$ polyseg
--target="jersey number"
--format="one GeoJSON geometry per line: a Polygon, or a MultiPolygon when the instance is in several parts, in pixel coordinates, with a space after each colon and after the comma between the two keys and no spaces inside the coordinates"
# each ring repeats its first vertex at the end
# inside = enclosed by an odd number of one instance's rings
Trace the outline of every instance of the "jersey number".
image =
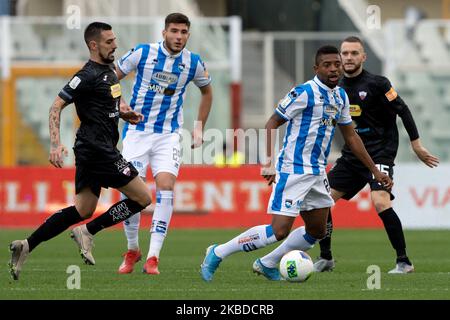
{"type": "MultiPolygon", "coordinates": [[[[389,167],[390,169],[389,165],[377,164],[376,163],[376,167],[380,170],[379,171],[387,175],[388,177],[389,175],[389,167]]],[[[373,179],[375,179],[375,176],[372,174],[373,179]]]]}

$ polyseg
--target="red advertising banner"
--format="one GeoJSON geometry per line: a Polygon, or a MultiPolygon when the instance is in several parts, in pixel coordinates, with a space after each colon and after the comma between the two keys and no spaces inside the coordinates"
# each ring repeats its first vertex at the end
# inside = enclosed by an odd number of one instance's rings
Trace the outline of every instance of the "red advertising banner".
{"type": "MultiPolygon", "coordinates": [[[[237,168],[218,168],[207,166],[182,166],[174,191],[174,214],[171,221],[171,228],[225,228],[248,227],[271,222],[271,216],[266,211],[271,189],[260,175],[260,167],[248,165],[237,168]]],[[[16,168],[0,168],[0,228],[36,227],[55,211],[73,204],[74,200],[74,168],[57,169],[50,167],[18,167],[16,168]]],[[[361,227],[380,228],[382,224],[371,204],[368,190],[363,190],[356,198],[349,202],[341,200],[333,210],[333,219],[335,227],[361,227]]],[[[103,189],[95,215],[105,212],[114,202],[119,201],[119,192],[113,189],[103,189]]],[[[147,228],[150,223],[151,215],[144,215],[141,226],[147,228]]],[[[152,191],[154,200],[155,189],[154,184],[149,181],[149,186],[152,191]]],[[[302,221],[300,217],[295,224],[301,225],[302,221]]]]}

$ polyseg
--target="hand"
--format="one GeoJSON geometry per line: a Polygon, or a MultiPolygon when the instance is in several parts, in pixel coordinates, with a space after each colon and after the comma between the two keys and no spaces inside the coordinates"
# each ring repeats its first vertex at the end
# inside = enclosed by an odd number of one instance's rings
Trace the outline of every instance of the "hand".
{"type": "Polygon", "coordinates": [[[55,146],[57,147],[51,146],[50,150],[49,161],[51,164],[57,168],[62,168],[64,162],[63,155],[66,157],[68,156],[68,151],[65,146],[60,144],[61,145],[55,146]]]}
{"type": "Polygon", "coordinates": [[[135,111],[129,106],[127,105],[121,104],[120,107],[120,118],[121,118],[125,121],[129,122],[129,123],[134,125],[144,120],[144,116],[142,114],[135,111]]]}
{"type": "Polygon", "coordinates": [[[201,129],[194,129],[194,130],[192,133],[192,141],[191,148],[193,149],[199,147],[203,144],[203,133],[201,129]]]}
{"type": "Polygon", "coordinates": [[[261,177],[262,175],[264,179],[268,181],[268,182],[269,187],[272,183],[276,183],[275,179],[276,177],[276,172],[275,168],[271,162],[266,163],[268,164],[263,164],[261,168],[261,177]]]}
{"type": "Polygon", "coordinates": [[[428,150],[421,145],[419,144],[420,145],[415,145],[414,144],[413,149],[419,159],[424,163],[430,168],[437,167],[439,163],[439,159],[431,154],[430,154],[428,150]]]}
{"type": "Polygon", "coordinates": [[[374,176],[377,181],[381,184],[389,191],[391,190],[393,186],[393,182],[389,176],[381,172],[377,169],[377,172],[374,173],[374,176]]]}

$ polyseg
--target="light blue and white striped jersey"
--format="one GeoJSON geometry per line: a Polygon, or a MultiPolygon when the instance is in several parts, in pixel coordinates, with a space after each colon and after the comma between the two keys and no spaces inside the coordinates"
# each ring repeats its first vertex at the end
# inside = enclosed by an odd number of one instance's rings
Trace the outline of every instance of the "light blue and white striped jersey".
{"type": "Polygon", "coordinates": [[[349,99],[344,90],[338,86],[331,89],[321,82],[317,76],[313,79],[292,89],[279,103],[275,110],[277,114],[289,122],[286,131],[282,148],[278,156],[276,168],[279,172],[299,174],[310,174],[319,175],[324,174],[336,124],[343,125],[350,125],[352,121],[349,111],[349,99]]]}
{"type": "Polygon", "coordinates": [[[175,55],[171,55],[164,46],[162,41],[158,43],[141,44],[130,50],[118,62],[118,67],[125,75],[135,70],[136,74],[130,104],[132,109],[145,115],[144,121],[136,125],[126,124],[124,128],[123,137],[130,130],[144,131],[158,133],[166,133],[177,132],[183,123],[183,104],[187,86],[191,80],[200,88],[209,84],[211,79],[199,55],[193,53],[186,49],[175,55]]]}

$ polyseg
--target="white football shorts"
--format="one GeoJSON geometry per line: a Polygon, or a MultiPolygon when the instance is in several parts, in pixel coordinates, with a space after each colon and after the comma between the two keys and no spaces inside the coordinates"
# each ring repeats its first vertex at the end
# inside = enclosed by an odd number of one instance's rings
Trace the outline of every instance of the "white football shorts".
{"type": "Polygon", "coordinates": [[[133,164],[138,171],[140,177],[146,177],[147,168],[150,167],[154,178],[159,172],[168,172],[178,177],[179,168],[181,163],[180,137],[179,133],[150,133],[142,131],[128,131],[123,141],[123,149],[122,154],[125,159],[133,164]]]}
{"type": "Polygon", "coordinates": [[[274,184],[271,196],[268,205],[267,213],[296,217],[301,212],[330,207],[334,205],[334,201],[331,196],[328,180],[326,174],[319,175],[305,174],[290,174],[277,171],[276,178],[276,184],[274,184]]]}

